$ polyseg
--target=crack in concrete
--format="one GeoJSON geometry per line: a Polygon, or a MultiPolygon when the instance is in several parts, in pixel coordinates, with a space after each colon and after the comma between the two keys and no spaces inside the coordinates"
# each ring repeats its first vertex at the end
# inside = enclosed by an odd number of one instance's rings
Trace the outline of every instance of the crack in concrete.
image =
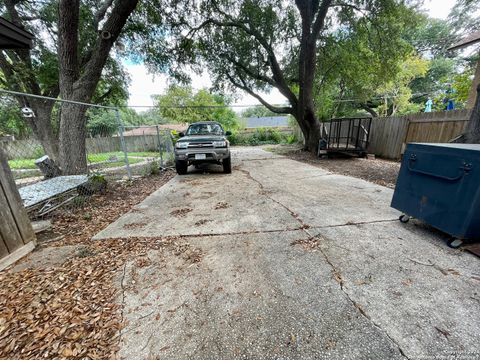
{"type": "MultiPolygon", "coordinates": [[[[391,342],[395,345],[402,356],[407,359],[410,359],[404,352],[400,345],[390,334],[371,318],[363,308],[360,304],[355,301],[344,287],[344,282],[340,272],[332,262],[327,255],[320,244],[318,248],[325,260],[329,265],[332,269],[333,274],[335,279],[339,285],[340,289],[349,302],[359,311],[359,313],[375,326],[378,329],[384,333],[391,342]]],[[[307,230],[304,231],[309,234],[307,230]]],[[[314,236],[318,238],[318,235],[314,236]]]]}
{"type": "MultiPolygon", "coordinates": [[[[387,336],[387,337],[397,348],[400,353],[404,358],[409,359],[406,355],[401,347],[395,339],[384,329],[371,318],[362,307],[361,305],[356,302],[346,290],[344,287],[344,282],[340,272],[330,259],[320,245],[319,248],[320,252],[329,266],[331,267],[334,279],[339,285],[341,291],[349,302],[355,307],[359,313],[378,329],[387,336]]],[[[248,170],[240,169],[240,171],[247,175],[248,178],[258,184],[263,194],[271,200],[285,208],[301,225],[300,229],[307,235],[310,240],[319,237],[320,233],[314,236],[307,230],[311,227],[303,221],[298,215],[284,204],[274,199],[265,191],[264,186],[260,181],[252,177],[248,170]]],[[[381,222],[388,222],[394,220],[377,220],[377,221],[354,223],[348,223],[339,225],[320,227],[317,228],[322,228],[357,225],[381,222]]]]}
{"type": "Polygon", "coordinates": [[[303,221],[297,214],[285,205],[279,201],[270,196],[268,192],[265,189],[263,184],[258,180],[253,177],[250,173],[250,172],[244,169],[239,169],[240,172],[244,173],[247,177],[248,178],[254,182],[259,186],[261,190],[261,194],[265,196],[272,201],[276,203],[282,207],[289,212],[292,217],[298,222],[299,222],[301,226],[300,226],[299,230],[304,230],[302,229],[310,228],[310,226],[303,221]]]}
{"type": "Polygon", "coordinates": [[[283,156],[274,156],[276,157],[266,158],[259,158],[257,159],[253,158],[238,159],[236,160],[246,162],[251,161],[260,161],[277,160],[283,160],[287,158],[283,156]]]}
{"type": "Polygon", "coordinates": [[[317,226],[311,226],[312,229],[323,229],[340,227],[349,226],[364,225],[380,223],[393,222],[399,221],[397,220],[399,219],[395,218],[394,219],[374,220],[370,221],[366,221],[354,222],[350,221],[346,223],[342,224],[329,225],[317,226]]]}

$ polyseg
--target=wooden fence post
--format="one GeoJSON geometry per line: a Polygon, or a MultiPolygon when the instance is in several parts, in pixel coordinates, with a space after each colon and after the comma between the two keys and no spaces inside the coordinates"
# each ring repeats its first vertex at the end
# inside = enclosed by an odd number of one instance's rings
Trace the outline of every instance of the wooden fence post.
{"type": "Polygon", "coordinates": [[[24,207],[15,183],[5,155],[0,148],[0,270],[2,270],[30,252],[35,246],[36,238],[26,211],[24,207]]]}

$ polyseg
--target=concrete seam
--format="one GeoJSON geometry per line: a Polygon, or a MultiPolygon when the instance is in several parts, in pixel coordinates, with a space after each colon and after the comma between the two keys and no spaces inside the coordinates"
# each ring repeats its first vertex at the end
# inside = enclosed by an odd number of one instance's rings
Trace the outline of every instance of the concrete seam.
{"type": "Polygon", "coordinates": [[[324,229],[340,227],[349,226],[364,225],[389,222],[395,222],[399,220],[396,217],[395,219],[375,220],[371,221],[357,222],[348,222],[344,224],[329,225],[319,226],[312,226],[309,228],[314,229],[324,229]]]}

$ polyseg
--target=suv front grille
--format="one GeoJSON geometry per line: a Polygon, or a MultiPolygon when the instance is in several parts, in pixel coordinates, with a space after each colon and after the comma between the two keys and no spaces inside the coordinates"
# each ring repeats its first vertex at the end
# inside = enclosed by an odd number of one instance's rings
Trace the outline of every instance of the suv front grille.
{"type": "Polygon", "coordinates": [[[189,143],[188,148],[213,148],[213,143],[211,142],[200,142],[196,143],[189,143]]]}

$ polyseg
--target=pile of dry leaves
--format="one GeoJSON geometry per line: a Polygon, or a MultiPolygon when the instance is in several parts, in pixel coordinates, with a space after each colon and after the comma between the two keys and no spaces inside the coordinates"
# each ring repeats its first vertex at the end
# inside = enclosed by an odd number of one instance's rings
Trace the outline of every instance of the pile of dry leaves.
{"type": "Polygon", "coordinates": [[[157,239],[128,238],[130,239],[116,239],[90,244],[58,267],[43,269],[27,269],[16,272],[11,271],[0,273],[0,359],[68,358],[89,359],[114,359],[118,347],[120,330],[123,326],[121,304],[118,300],[121,290],[122,265],[129,261],[137,261],[145,258],[150,250],[168,251],[192,263],[200,261],[202,252],[177,238],[157,239]]]}
{"type": "Polygon", "coordinates": [[[114,359],[119,340],[119,331],[123,325],[121,305],[117,298],[121,290],[120,281],[123,265],[127,262],[144,258],[150,249],[169,249],[173,254],[182,256],[192,262],[200,261],[201,253],[175,238],[163,239],[116,239],[93,243],[90,238],[130,209],[173,177],[172,170],[157,175],[122,183],[111,183],[106,194],[92,196],[82,208],[58,210],[52,217],[52,231],[40,237],[39,244],[43,246],[82,245],[74,256],[67,259],[60,265],[48,268],[28,268],[18,271],[4,271],[0,273],[0,359],[74,358],[83,359],[114,359]],[[47,242],[51,238],[60,240],[47,242]]]}

